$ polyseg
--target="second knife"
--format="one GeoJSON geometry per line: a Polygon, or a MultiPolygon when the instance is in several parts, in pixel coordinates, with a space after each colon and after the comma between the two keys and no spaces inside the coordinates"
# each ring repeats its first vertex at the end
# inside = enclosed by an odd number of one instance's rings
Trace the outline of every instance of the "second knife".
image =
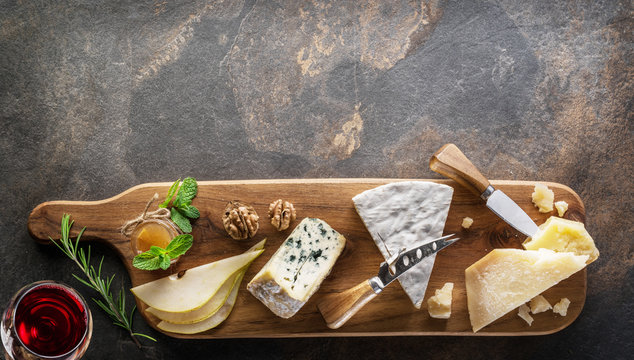
{"type": "Polygon", "coordinates": [[[434,171],[452,179],[464,186],[472,192],[486,201],[486,206],[502,219],[519,231],[530,237],[537,233],[538,227],[530,217],[511,199],[501,191],[493,188],[489,182],[460,150],[455,144],[446,144],[441,148],[431,157],[430,164],[430,168],[434,171]]]}

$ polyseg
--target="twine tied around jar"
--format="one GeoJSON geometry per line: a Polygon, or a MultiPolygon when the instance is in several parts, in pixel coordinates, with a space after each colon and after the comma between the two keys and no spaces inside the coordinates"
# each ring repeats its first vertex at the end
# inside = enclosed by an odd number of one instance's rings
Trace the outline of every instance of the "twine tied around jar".
{"type": "Polygon", "coordinates": [[[158,193],[155,193],[154,195],[146,205],[143,213],[136,218],[125,223],[121,229],[121,233],[129,237],[133,232],[136,227],[143,222],[148,219],[158,219],[171,221],[171,213],[169,209],[165,208],[160,208],[151,212],[147,212],[152,203],[158,199],[158,193]]]}

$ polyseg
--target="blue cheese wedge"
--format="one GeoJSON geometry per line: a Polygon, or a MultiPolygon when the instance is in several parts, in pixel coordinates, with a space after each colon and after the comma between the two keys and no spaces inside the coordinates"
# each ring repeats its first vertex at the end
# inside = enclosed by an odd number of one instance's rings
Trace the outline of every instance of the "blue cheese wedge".
{"type": "Polygon", "coordinates": [[[345,245],[346,239],[322,220],[314,218],[305,218],[293,231],[271,258],[246,287],[249,291],[275,314],[283,318],[289,318],[295,314],[318,289],[325,278],[330,272],[345,245]]]}
{"type": "MultiPolygon", "coordinates": [[[[403,249],[408,249],[425,244],[442,235],[449,209],[454,189],[449,186],[426,181],[406,181],[388,184],[363,192],[352,199],[357,211],[378,248],[386,261],[403,249]]],[[[398,278],[399,282],[416,308],[420,308],[422,304],[435,259],[435,254],[424,259],[420,263],[398,278]]]]}

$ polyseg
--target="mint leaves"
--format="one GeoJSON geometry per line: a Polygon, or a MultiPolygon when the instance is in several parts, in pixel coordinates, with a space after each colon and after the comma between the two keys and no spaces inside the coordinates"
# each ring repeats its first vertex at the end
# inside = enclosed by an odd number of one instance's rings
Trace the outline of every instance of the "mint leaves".
{"type": "Polygon", "coordinates": [[[181,185],[180,179],[173,183],[170,187],[167,194],[166,199],[159,207],[163,208],[167,208],[172,201],[171,215],[171,219],[184,233],[188,233],[193,230],[189,219],[195,219],[200,217],[200,213],[198,209],[191,204],[194,197],[196,196],[198,187],[195,179],[191,177],[188,177],[183,180],[181,185]]]}
{"type": "Polygon", "coordinates": [[[177,236],[169,243],[165,249],[157,246],[151,246],[150,250],[135,256],[132,263],[134,267],[143,270],[155,270],[159,268],[166,270],[170,265],[171,260],[184,254],[193,245],[193,236],[189,234],[183,234],[177,236]]]}
{"type": "MultiPolygon", "coordinates": [[[[198,209],[191,204],[193,199],[197,194],[198,187],[195,179],[191,177],[187,177],[181,183],[180,178],[170,186],[165,201],[158,206],[161,208],[166,208],[171,205],[171,220],[185,233],[190,233],[192,230],[190,219],[195,219],[200,217],[200,213],[198,209]]],[[[149,250],[134,257],[132,264],[135,267],[142,270],[155,270],[160,268],[166,270],[170,265],[171,260],[182,255],[192,246],[194,236],[187,234],[175,236],[165,249],[157,246],[151,246],[149,250]]]]}

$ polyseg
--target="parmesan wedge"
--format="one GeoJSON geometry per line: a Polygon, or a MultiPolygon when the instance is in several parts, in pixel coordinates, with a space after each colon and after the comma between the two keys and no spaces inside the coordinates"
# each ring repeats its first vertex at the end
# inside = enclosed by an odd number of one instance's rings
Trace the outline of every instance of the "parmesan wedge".
{"type": "Polygon", "coordinates": [[[465,277],[469,315],[473,330],[476,332],[516,308],[585,267],[589,255],[575,255],[571,253],[557,253],[548,249],[532,250],[506,249],[495,249],[465,270],[465,277]]]}

